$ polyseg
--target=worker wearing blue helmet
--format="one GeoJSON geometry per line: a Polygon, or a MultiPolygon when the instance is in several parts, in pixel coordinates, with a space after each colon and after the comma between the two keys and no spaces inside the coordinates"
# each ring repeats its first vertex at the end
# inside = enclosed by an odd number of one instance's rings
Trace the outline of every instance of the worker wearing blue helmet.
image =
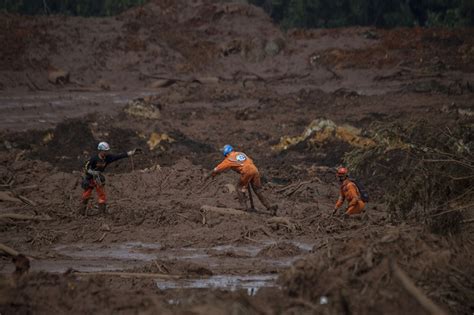
{"type": "Polygon", "coordinates": [[[246,197],[245,194],[248,190],[249,186],[251,186],[260,201],[265,207],[268,210],[272,211],[275,216],[278,205],[271,205],[263,195],[260,174],[257,168],[251,159],[244,153],[235,151],[231,145],[227,144],[222,148],[222,152],[225,158],[222,162],[213,169],[211,176],[215,176],[222,172],[230,169],[240,174],[239,180],[236,186],[239,201],[242,207],[248,211],[254,210],[247,207],[246,197]]]}

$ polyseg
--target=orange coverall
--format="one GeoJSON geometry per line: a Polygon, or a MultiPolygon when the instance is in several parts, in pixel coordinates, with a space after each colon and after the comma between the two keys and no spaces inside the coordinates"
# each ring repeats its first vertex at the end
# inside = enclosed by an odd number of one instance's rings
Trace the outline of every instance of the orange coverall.
{"type": "Polygon", "coordinates": [[[359,191],[357,187],[353,182],[348,179],[345,179],[340,188],[340,195],[338,199],[336,204],[336,208],[340,208],[343,204],[346,199],[348,202],[348,208],[346,212],[349,215],[361,213],[366,204],[360,199],[360,195],[359,191]]]}
{"type": "Polygon", "coordinates": [[[262,187],[261,182],[260,175],[257,168],[254,164],[252,160],[245,154],[241,152],[234,152],[229,153],[221,163],[214,168],[213,173],[215,174],[223,172],[229,169],[231,169],[241,175],[240,177],[239,184],[240,188],[247,188],[250,182],[254,188],[258,189],[262,187]]]}
{"type": "Polygon", "coordinates": [[[98,203],[100,204],[104,204],[107,202],[107,198],[105,192],[105,190],[103,186],[99,185],[92,179],[90,179],[89,183],[90,187],[85,190],[84,191],[82,195],[82,200],[88,200],[90,197],[95,186],[99,199],[98,197],[98,203]]]}

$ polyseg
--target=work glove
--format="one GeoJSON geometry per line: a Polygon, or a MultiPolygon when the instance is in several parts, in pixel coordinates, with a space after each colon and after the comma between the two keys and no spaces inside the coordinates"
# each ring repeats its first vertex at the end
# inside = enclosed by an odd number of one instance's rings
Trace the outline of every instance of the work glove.
{"type": "Polygon", "coordinates": [[[104,186],[105,182],[105,178],[102,174],[98,173],[100,174],[94,175],[94,180],[96,184],[100,186],[104,186]]]}
{"type": "Polygon", "coordinates": [[[129,156],[136,155],[134,154],[138,153],[143,151],[139,148],[135,148],[127,152],[127,155],[129,156]]]}
{"type": "Polygon", "coordinates": [[[205,176],[204,180],[206,181],[210,179],[215,177],[217,174],[217,172],[216,174],[213,170],[211,173],[207,173],[209,174],[205,176]]]}
{"type": "Polygon", "coordinates": [[[87,173],[94,176],[100,175],[101,172],[99,171],[95,171],[91,169],[89,169],[88,168],[87,173]]]}

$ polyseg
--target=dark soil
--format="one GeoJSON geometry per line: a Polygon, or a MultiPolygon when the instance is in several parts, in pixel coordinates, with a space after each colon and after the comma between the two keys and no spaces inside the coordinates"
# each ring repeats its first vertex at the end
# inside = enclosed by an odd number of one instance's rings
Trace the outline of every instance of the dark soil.
{"type": "MultiPolygon", "coordinates": [[[[13,274],[15,267],[8,255],[0,256],[0,314],[100,313],[235,314],[374,314],[427,313],[426,309],[404,287],[393,271],[395,265],[402,269],[425,295],[449,314],[470,314],[474,311],[472,203],[451,205],[465,208],[458,220],[444,225],[433,219],[395,216],[382,201],[396,192],[382,190],[384,177],[368,172],[361,178],[372,197],[363,214],[348,218],[332,213],[339,191],[334,172],[354,146],[333,136],[323,143],[303,141],[280,153],[271,148],[285,136],[296,137],[315,119],[326,118],[341,126],[346,124],[361,129],[363,136],[373,131],[374,124],[402,123],[425,120],[443,127],[473,118],[473,30],[411,28],[384,30],[357,28],[322,30],[294,30],[284,34],[261,9],[249,5],[208,1],[171,1],[157,0],[116,17],[100,18],[1,15],[0,20],[0,168],[0,216],[10,213],[46,217],[49,221],[0,218],[0,241],[31,258],[30,274],[13,274]],[[223,157],[218,149],[227,143],[251,156],[263,177],[263,193],[280,207],[276,215],[284,220],[272,224],[272,217],[256,199],[256,214],[203,214],[202,205],[230,208],[240,207],[233,190],[238,177],[230,171],[211,180],[204,179],[223,157]],[[106,172],[109,215],[99,215],[94,199],[89,216],[79,216],[82,164],[93,154],[99,141],[108,141],[114,153],[141,147],[142,153],[110,165],[106,172]],[[100,275],[78,276],[71,268],[80,271],[120,271],[177,275],[183,282],[222,276],[239,277],[278,276],[278,281],[269,282],[256,292],[240,287],[158,289],[157,279],[100,275]],[[160,105],[160,118],[131,117],[122,110],[134,98],[160,105]],[[70,72],[70,83],[54,84],[47,81],[53,67],[70,72]],[[285,42],[276,56],[268,53],[264,48],[269,41],[285,42]],[[169,136],[157,146],[151,150],[148,142],[153,133],[169,136]],[[368,39],[363,35],[369,29],[377,34],[378,39],[368,39]],[[60,251],[61,245],[74,249],[67,253],[60,251]],[[311,252],[295,244],[307,244],[311,252]]],[[[389,172],[401,165],[398,159],[379,163],[389,172]]],[[[472,130],[467,129],[461,143],[472,143],[472,130]]],[[[424,137],[413,135],[422,144],[424,137]]]]}

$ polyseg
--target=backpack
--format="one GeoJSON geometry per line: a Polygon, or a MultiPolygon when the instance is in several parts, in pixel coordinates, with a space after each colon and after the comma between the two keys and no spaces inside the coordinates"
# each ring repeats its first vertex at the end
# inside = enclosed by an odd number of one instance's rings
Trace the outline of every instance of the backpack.
{"type": "Polygon", "coordinates": [[[366,203],[369,202],[369,195],[367,191],[366,191],[364,187],[360,182],[355,179],[350,179],[357,187],[359,191],[360,195],[362,201],[366,203]]]}

